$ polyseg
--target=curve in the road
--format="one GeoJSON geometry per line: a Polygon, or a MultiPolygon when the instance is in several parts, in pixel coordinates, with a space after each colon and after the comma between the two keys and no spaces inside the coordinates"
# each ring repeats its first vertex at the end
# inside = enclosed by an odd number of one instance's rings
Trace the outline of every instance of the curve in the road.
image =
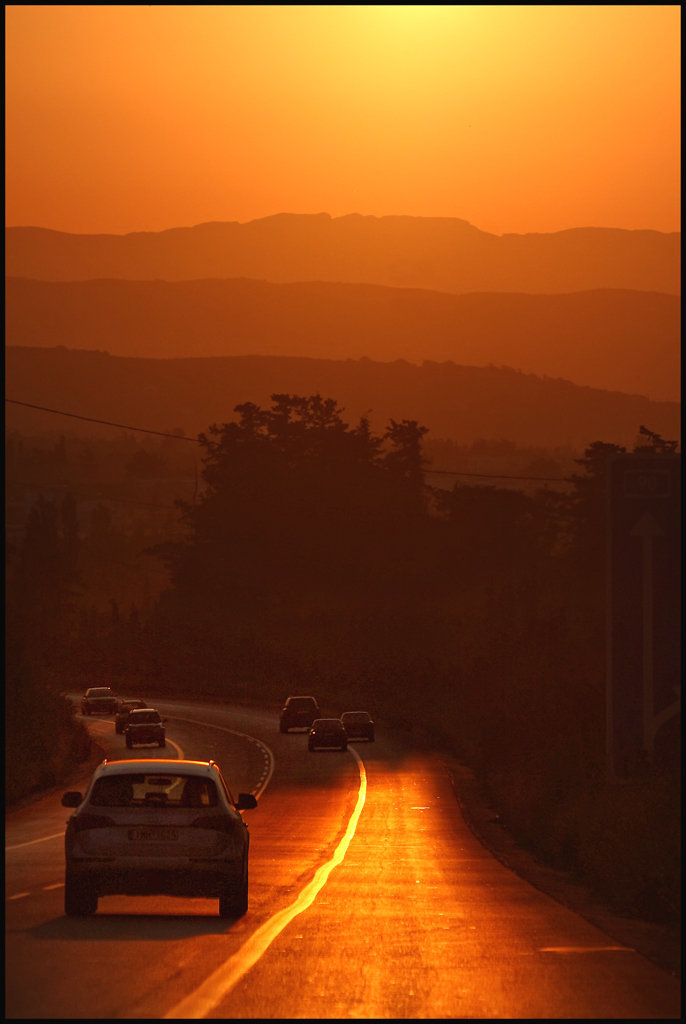
{"type": "Polygon", "coordinates": [[[204,722],[176,715],[169,715],[168,717],[205,728],[209,727],[238,736],[258,746],[262,751],[265,761],[262,774],[256,787],[251,790],[258,800],[268,785],[274,771],[275,761],[273,753],[267,745],[255,737],[245,733],[223,726],[212,723],[204,722]]]}

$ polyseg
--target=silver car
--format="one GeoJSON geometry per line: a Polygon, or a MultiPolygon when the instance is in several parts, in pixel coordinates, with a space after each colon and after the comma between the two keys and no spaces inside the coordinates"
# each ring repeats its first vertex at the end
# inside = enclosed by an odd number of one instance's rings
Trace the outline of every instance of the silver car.
{"type": "Polygon", "coordinates": [[[67,916],[91,915],[97,911],[99,897],[110,894],[218,897],[220,917],[239,917],[247,912],[249,832],[240,812],[258,806],[254,795],[240,792],[235,799],[215,761],[145,759],[104,762],[96,769],[85,795],[73,790],[62,795],[63,806],[76,808],[67,823],[65,838],[66,873],[64,905],[67,916]]]}

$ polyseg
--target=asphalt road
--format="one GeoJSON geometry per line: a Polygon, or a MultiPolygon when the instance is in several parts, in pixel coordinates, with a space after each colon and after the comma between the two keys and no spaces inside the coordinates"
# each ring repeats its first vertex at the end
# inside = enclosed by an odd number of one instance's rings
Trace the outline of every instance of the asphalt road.
{"type": "MultiPolygon", "coordinates": [[[[443,761],[408,749],[399,738],[379,732],[376,744],[352,743],[348,751],[308,752],[304,733],[279,734],[277,713],[158,701],[157,705],[168,718],[168,749],[137,748],[132,756],[216,758],[235,789],[256,792],[259,807],[244,814],[251,834],[249,911],[240,921],[218,919],[216,900],[108,896],[101,899],[95,917],[69,920],[63,914],[63,829],[68,813],[56,792],[9,814],[6,823],[6,1019],[343,1019],[463,1018],[500,1019],[680,1019],[680,980],[518,876],[480,844],[465,822],[443,761]]],[[[108,717],[85,719],[109,757],[132,757],[108,717]]]]}

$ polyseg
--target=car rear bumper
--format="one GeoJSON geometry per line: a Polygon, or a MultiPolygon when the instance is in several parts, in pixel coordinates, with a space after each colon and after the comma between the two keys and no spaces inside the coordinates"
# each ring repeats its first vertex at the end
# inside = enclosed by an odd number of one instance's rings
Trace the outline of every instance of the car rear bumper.
{"type": "Polygon", "coordinates": [[[85,861],[71,865],[67,869],[74,884],[87,886],[99,895],[153,895],[217,897],[228,888],[236,887],[243,883],[246,877],[244,861],[189,861],[183,864],[165,865],[161,864],[152,868],[139,865],[127,866],[85,861]]]}
{"type": "Polygon", "coordinates": [[[126,737],[133,743],[141,744],[157,742],[165,740],[165,733],[159,730],[153,731],[145,730],[147,731],[137,731],[135,732],[125,731],[126,737]]]}

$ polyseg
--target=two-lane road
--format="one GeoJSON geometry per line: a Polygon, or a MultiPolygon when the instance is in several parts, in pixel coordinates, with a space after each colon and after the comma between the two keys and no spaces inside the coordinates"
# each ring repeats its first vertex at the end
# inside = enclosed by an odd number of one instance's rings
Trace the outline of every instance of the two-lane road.
{"type": "Polygon", "coordinates": [[[168,749],[127,751],[110,719],[86,720],[110,756],[180,756],[218,760],[235,789],[256,792],[259,807],[245,814],[251,836],[249,911],[239,922],[219,920],[215,900],[104,897],[94,918],[68,919],[63,915],[63,830],[67,814],[56,793],[8,816],[6,838],[6,1016],[10,1018],[109,1019],[499,1018],[678,1019],[681,1013],[681,983],[509,872],[478,843],[464,823],[441,760],[411,752],[381,730],[376,744],[357,743],[347,752],[308,752],[304,734],[280,735],[276,713],[159,701],[157,705],[168,718],[168,749]]]}

